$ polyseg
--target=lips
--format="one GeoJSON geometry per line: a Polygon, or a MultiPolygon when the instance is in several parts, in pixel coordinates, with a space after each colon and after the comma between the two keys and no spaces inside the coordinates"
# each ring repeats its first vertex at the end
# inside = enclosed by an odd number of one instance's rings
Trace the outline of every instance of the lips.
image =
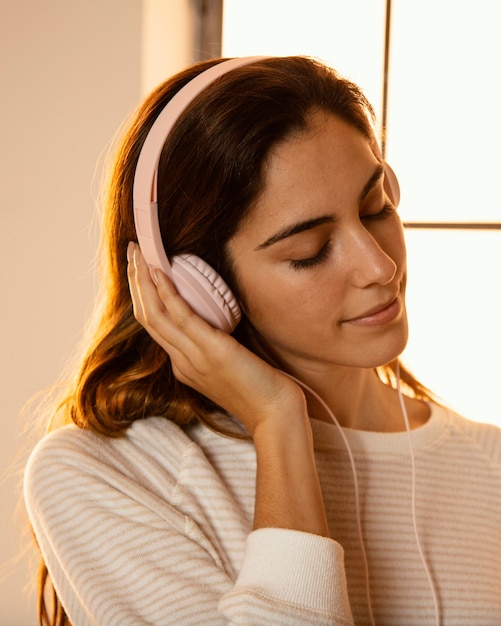
{"type": "Polygon", "coordinates": [[[393,297],[385,302],[373,306],[362,313],[344,321],[344,323],[367,326],[384,324],[392,321],[397,317],[401,309],[400,300],[398,296],[393,297]]]}

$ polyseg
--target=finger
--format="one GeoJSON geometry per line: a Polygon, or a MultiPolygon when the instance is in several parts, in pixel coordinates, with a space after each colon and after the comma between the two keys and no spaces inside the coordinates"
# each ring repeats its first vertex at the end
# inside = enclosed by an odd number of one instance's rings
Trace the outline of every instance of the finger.
{"type": "Polygon", "coordinates": [[[149,269],[140,251],[138,246],[135,246],[133,257],[133,274],[136,294],[140,305],[138,308],[141,313],[141,318],[139,321],[146,327],[150,326],[155,327],[157,320],[165,316],[167,312],[162,302],[159,297],[149,269]]]}
{"type": "Polygon", "coordinates": [[[149,269],[144,260],[137,244],[131,244],[128,250],[129,252],[128,277],[132,301],[133,300],[134,314],[139,323],[146,329],[153,338],[163,346],[168,337],[166,328],[169,317],[168,311],[158,294],[149,269]]]}
{"type": "Polygon", "coordinates": [[[136,278],[136,267],[134,257],[135,244],[130,241],[127,250],[127,259],[128,263],[127,268],[127,275],[129,287],[133,308],[133,312],[134,316],[140,323],[144,316],[141,299],[139,294],[139,290],[136,278]]]}
{"type": "Polygon", "coordinates": [[[160,270],[150,270],[145,261],[137,245],[133,249],[133,262],[130,274],[133,285],[132,290],[136,304],[136,317],[152,337],[173,357],[175,351],[186,358],[192,358],[200,352],[199,342],[207,339],[214,329],[195,314],[189,306],[179,294],[171,280],[160,270]],[[193,327],[201,326],[203,332],[193,334],[193,327]]]}
{"type": "Polygon", "coordinates": [[[136,278],[142,303],[142,307],[146,317],[145,322],[149,325],[156,327],[158,321],[162,322],[166,312],[169,319],[180,332],[194,340],[197,344],[209,341],[218,341],[221,331],[214,328],[199,316],[193,310],[183,297],[179,294],[173,282],[159,269],[149,269],[140,251],[137,247],[134,255],[137,273],[136,278]]]}
{"type": "Polygon", "coordinates": [[[147,265],[141,252],[139,246],[135,245],[133,249],[133,265],[132,274],[134,282],[134,290],[140,304],[139,308],[142,313],[141,323],[145,326],[155,328],[163,323],[166,318],[170,318],[170,311],[176,298],[178,298],[177,292],[172,282],[164,273],[157,269],[152,269],[147,265]],[[164,298],[160,297],[157,287],[160,275],[163,279],[164,289],[164,298]]]}

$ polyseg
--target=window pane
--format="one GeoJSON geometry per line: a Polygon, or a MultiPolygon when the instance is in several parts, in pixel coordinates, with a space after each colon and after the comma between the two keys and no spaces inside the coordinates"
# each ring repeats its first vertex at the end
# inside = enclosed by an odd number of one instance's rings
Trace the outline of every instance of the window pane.
{"type": "Polygon", "coordinates": [[[399,175],[402,191],[402,214],[405,220],[426,221],[501,221],[501,204],[498,190],[501,167],[501,128],[498,122],[501,93],[499,62],[501,55],[501,38],[499,34],[501,3],[488,0],[469,2],[462,0],[421,0],[417,2],[393,0],[387,157],[399,175]]]}
{"type": "Polygon", "coordinates": [[[296,54],[318,57],[361,86],[378,113],[381,106],[385,8],[385,0],[310,0],[306,2],[291,2],[287,0],[254,0],[246,2],[239,0],[225,0],[223,23],[223,56],[267,55],[283,55],[296,54]]]}
{"type": "Polygon", "coordinates": [[[499,402],[501,338],[501,300],[499,292],[499,280],[494,280],[495,273],[501,266],[501,232],[483,231],[437,231],[407,230],[406,235],[408,250],[408,274],[407,301],[410,325],[410,340],[403,359],[420,380],[466,416],[481,421],[487,421],[501,425],[501,411],[499,402]]]}

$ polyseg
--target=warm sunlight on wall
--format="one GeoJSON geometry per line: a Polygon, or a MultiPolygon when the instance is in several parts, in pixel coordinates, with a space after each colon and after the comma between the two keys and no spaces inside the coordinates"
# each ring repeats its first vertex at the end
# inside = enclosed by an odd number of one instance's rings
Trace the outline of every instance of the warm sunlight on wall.
{"type": "MultiPolygon", "coordinates": [[[[387,157],[399,176],[402,189],[401,214],[408,221],[501,221],[501,209],[497,187],[501,168],[500,150],[501,127],[495,123],[501,95],[498,61],[501,56],[501,45],[497,31],[501,15],[500,5],[489,0],[465,3],[454,0],[422,0],[418,3],[393,0],[391,63],[390,61],[387,157]]],[[[461,412],[476,420],[501,424],[497,398],[501,346],[499,282],[498,272],[501,267],[501,231],[443,230],[406,230],[409,262],[408,306],[412,332],[404,360],[425,383],[461,412]]],[[[225,0],[223,54],[231,56],[262,54],[302,54],[319,57],[362,86],[379,116],[381,107],[385,7],[384,0],[310,0],[306,2],[225,0]]]]}

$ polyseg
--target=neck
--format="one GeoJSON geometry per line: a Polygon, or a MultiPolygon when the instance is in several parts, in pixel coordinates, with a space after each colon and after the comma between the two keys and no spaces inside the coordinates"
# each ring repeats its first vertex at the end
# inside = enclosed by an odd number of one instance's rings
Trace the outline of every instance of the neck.
{"type": "MultiPolygon", "coordinates": [[[[327,372],[301,372],[299,378],[319,395],[333,413],[341,426],[352,429],[379,432],[399,432],[406,429],[397,392],[380,380],[374,369],[344,368],[332,368],[327,372]]],[[[404,398],[412,429],[424,424],[429,416],[429,409],[425,403],[409,398],[404,398]]],[[[310,393],[306,392],[310,416],[325,421],[332,421],[324,407],[310,393]]]]}

